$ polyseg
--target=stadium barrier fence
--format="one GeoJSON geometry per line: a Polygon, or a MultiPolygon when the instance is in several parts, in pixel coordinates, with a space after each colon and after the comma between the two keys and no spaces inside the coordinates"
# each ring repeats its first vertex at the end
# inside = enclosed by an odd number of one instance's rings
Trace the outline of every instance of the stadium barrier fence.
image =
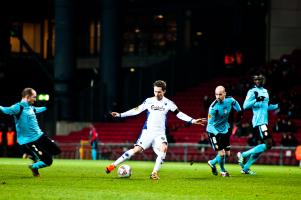
{"type": "MultiPolygon", "coordinates": [[[[211,159],[213,159],[216,154],[213,150],[210,145],[206,144],[184,143],[171,143],[168,147],[168,153],[167,151],[166,161],[185,162],[206,162],[211,159]]],[[[298,165],[299,163],[295,156],[296,147],[290,147],[276,146],[261,155],[260,159],[256,162],[259,164],[286,165],[298,165]]],[[[62,153],[55,158],[70,159],[91,159],[91,147],[89,143],[59,143],[62,150],[62,153]]],[[[98,143],[98,159],[103,160],[114,160],[118,158],[124,152],[128,149],[133,147],[133,143],[98,143]]],[[[236,153],[251,148],[250,146],[237,146],[233,145],[235,146],[231,146],[231,154],[227,161],[230,163],[237,163],[236,153]]],[[[151,148],[140,154],[137,154],[130,159],[134,160],[154,160],[156,157],[151,148]]]]}

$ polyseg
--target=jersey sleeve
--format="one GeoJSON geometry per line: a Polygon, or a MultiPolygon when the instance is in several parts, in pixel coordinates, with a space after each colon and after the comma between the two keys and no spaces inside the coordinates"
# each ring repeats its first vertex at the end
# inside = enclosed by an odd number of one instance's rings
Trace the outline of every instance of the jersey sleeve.
{"type": "Polygon", "coordinates": [[[179,112],[176,114],[177,118],[178,118],[186,122],[191,123],[192,123],[193,118],[184,113],[180,111],[181,112],[179,112]]]}
{"type": "Polygon", "coordinates": [[[36,113],[40,113],[45,111],[48,109],[45,107],[34,107],[34,108],[36,112],[36,113]]]}
{"type": "Polygon", "coordinates": [[[246,109],[248,109],[252,107],[256,102],[255,95],[253,91],[254,90],[249,90],[247,94],[246,98],[243,104],[243,108],[246,109]]]}
{"type": "Polygon", "coordinates": [[[269,104],[268,109],[269,110],[274,110],[278,109],[278,104],[269,104]]]}
{"type": "Polygon", "coordinates": [[[0,106],[0,110],[4,113],[10,115],[15,115],[19,113],[20,111],[20,106],[19,104],[15,104],[9,107],[6,107],[0,106]]]}
{"type": "Polygon", "coordinates": [[[170,105],[170,111],[175,112],[178,108],[174,102],[173,101],[169,101],[171,102],[170,105]]]}
{"type": "Polygon", "coordinates": [[[147,106],[146,107],[147,103],[147,100],[145,101],[140,105],[134,108],[122,113],[120,113],[120,117],[124,117],[133,116],[137,115],[146,110],[147,106]]]}
{"type": "Polygon", "coordinates": [[[193,118],[182,112],[178,110],[178,108],[175,103],[171,101],[170,107],[170,111],[172,111],[175,115],[176,113],[176,117],[188,123],[192,123],[193,118]]]}
{"type": "Polygon", "coordinates": [[[242,110],[241,107],[237,101],[233,98],[233,106],[234,110],[238,112],[242,110]]]}

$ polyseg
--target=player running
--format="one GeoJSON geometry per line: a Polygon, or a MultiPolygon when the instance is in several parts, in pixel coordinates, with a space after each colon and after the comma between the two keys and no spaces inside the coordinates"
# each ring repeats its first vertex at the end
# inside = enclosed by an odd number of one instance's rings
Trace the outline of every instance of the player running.
{"type": "Polygon", "coordinates": [[[208,165],[210,166],[213,175],[219,175],[217,170],[216,166],[217,162],[220,167],[220,172],[221,176],[226,177],[230,176],[228,172],[224,167],[226,158],[230,156],[230,134],[229,130],[230,126],[228,121],[229,115],[233,108],[237,113],[237,118],[236,123],[240,123],[242,114],[241,108],[238,102],[232,97],[226,96],[226,92],[224,86],[217,86],[215,92],[216,100],[212,102],[209,108],[208,115],[208,122],[206,130],[212,147],[218,153],[214,159],[208,161],[208,165]]]}
{"type": "Polygon", "coordinates": [[[246,98],[243,105],[243,109],[252,109],[253,113],[252,124],[254,129],[254,133],[258,135],[261,139],[263,143],[256,146],[247,151],[243,152],[238,152],[237,154],[238,162],[242,169],[241,172],[243,174],[248,174],[253,175],[256,173],[250,170],[250,166],[259,158],[261,154],[267,150],[272,148],[272,144],[273,142],[272,137],[268,128],[268,110],[274,110],[278,109],[278,104],[269,104],[269,95],[267,89],[263,88],[264,80],[264,75],[255,75],[253,78],[255,85],[253,88],[248,91],[246,98]]]}

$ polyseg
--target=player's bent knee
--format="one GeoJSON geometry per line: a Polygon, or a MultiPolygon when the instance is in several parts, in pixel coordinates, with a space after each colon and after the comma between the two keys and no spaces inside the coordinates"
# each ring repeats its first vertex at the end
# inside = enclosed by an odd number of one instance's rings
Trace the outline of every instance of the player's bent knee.
{"type": "Polygon", "coordinates": [[[218,150],[218,154],[222,157],[226,156],[225,155],[225,151],[224,150],[220,150],[219,152],[218,150]]]}
{"type": "Polygon", "coordinates": [[[162,152],[166,153],[168,148],[167,144],[163,143],[160,149],[162,152]]]}
{"type": "Polygon", "coordinates": [[[133,149],[133,154],[140,153],[142,153],[143,152],[143,148],[139,146],[135,146],[133,149]]]}
{"type": "Polygon", "coordinates": [[[54,155],[58,155],[62,152],[60,148],[58,147],[56,148],[52,151],[53,156],[54,155]]]}
{"type": "Polygon", "coordinates": [[[53,159],[51,158],[46,158],[48,159],[44,159],[43,161],[47,166],[51,166],[53,162],[53,159]]]}

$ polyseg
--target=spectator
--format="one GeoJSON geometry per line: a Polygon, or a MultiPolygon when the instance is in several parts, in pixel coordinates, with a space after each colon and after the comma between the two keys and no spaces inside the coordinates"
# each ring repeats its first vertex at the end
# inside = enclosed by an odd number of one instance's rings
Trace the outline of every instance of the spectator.
{"type": "Polygon", "coordinates": [[[252,133],[253,130],[250,123],[249,122],[245,122],[241,124],[241,126],[240,131],[241,129],[239,136],[247,136],[251,133],[252,133]]]}
{"type": "Polygon", "coordinates": [[[289,133],[283,133],[281,141],[281,145],[283,146],[292,147],[298,146],[298,141],[294,135],[295,134],[289,133]]]}
{"type": "Polygon", "coordinates": [[[248,145],[251,146],[255,146],[261,143],[259,139],[252,133],[248,133],[250,134],[246,137],[248,138],[247,141],[248,145]]]}
{"type": "Polygon", "coordinates": [[[93,124],[90,124],[90,129],[89,133],[91,148],[91,156],[92,160],[97,160],[98,158],[98,133],[95,128],[93,124]]]}
{"type": "Polygon", "coordinates": [[[287,131],[291,133],[295,133],[297,130],[297,128],[294,123],[290,120],[288,120],[287,123],[287,131]]]}
{"type": "Polygon", "coordinates": [[[206,134],[203,134],[202,133],[201,138],[198,143],[199,145],[198,150],[202,152],[203,154],[206,150],[206,147],[203,145],[208,145],[209,143],[209,142],[206,136],[204,135],[206,134]]]}

